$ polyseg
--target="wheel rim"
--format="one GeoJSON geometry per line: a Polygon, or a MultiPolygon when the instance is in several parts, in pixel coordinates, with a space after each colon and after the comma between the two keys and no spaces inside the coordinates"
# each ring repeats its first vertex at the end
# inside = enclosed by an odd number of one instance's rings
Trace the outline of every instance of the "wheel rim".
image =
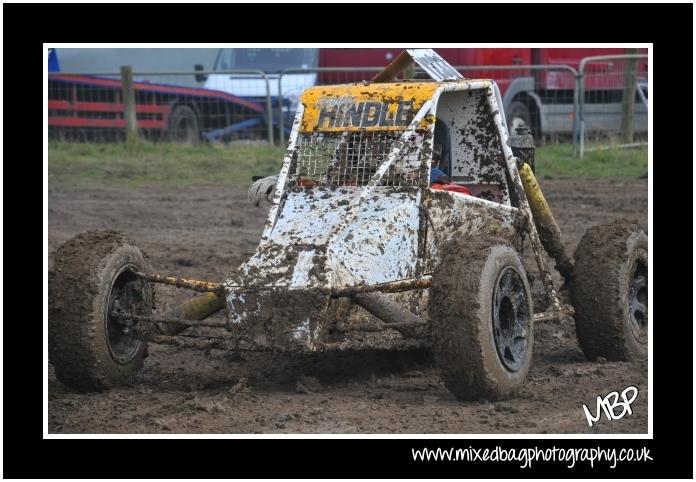
{"type": "Polygon", "coordinates": [[[631,321],[631,327],[635,337],[642,343],[646,343],[647,339],[648,323],[648,273],[647,266],[640,261],[638,261],[634,270],[629,289],[628,303],[629,307],[629,317],[631,321]]]}
{"type": "Polygon", "coordinates": [[[106,321],[106,339],[109,350],[114,360],[121,364],[126,364],[133,360],[141,346],[142,342],[136,335],[131,323],[115,316],[111,313],[117,312],[141,314],[145,314],[146,298],[144,282],[134,274],[135,266],[124,266],[114,279],[110,292],[105,315],[106,321]]]}
{"type": "Polygon", "coordinates": [[[527,293],[520,273],[514,267],[507,267],[500,272],[496,283],[493,298],[493,334],[498,355],[501,362],[508,370],[514,372],[519,370],[525,363],[528,347],[527,334],[530,318],[530,313],[527,293]]]}

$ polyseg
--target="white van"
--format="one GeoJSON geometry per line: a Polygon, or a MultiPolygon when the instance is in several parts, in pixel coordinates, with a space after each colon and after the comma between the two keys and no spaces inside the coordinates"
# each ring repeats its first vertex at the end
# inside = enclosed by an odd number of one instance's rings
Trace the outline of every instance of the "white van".
{"type": "Polygon", "coordinates": [[[218,49],[204,48],[58,48],[53,50],[53,65],[49,71],[85,74],[95,74],[114,73],[114,78],[118,78],[120,66],[130,65],[135,73],[134,80],[179,85],[190,87],[203,87],[202,82],[193,75],[164,76],[160,75],[137,75],[144,73],[179,71],[190,71],[197,66],[201,69],[209,69],[213,66],[218,49]]]}
{"type": "Polygon", "coordinates": [[[299,96],[304,89],[315,85],[317,78],[316,72],[294,72],[283,75],[279,86],[279,79],[281,72],[287,69],[312,69],[318,66],[319,49],[313,48],[219,48],[213,71],[220,71],[250,69],[259,70],[267,73],[268,89],[264,80],[255,74],[215,73],[208,76],[204,88],[221,91],[258,102],[264,103],[268,91],[275,109],[278,104],[278,96],[283,95],[283,112],[292,113],[296,110],[299,96]]]}

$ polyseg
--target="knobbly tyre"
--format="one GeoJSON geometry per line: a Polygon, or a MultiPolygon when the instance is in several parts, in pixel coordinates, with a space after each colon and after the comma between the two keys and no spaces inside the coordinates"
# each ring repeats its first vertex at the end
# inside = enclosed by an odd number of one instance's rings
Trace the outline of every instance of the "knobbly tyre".
{"type": "Polygon", "coordinates": [[[304,91],[279,176],[256,181],[250,192],[256,200],[268,195],[271,207],[256,251],[223,283],[177,278],[155,273],[143,253],[125,235],[112,231],[87,232],[59,247],[49,279],[49,355],[59,381],[79,390],[98,390],[125,382],[141,368],[149,342],[201,349],[308,351],[431,348],[447,386],[459,399],[502,399],[520,388],[530,367],[535,323],[574,315],[580,344],[588,359],[632,360],[647,358],[648,282],[647,236],[634,224],[624,220],[588,229],[572,259],[565,252],[558,227],[533,174],[534,145],[528,134],[509,135],[495,82],[465,79],[429,49],[406,50],[369,83],[312,87],[304,91]],[[153,284],[165,284],[201,292],[164,317],[153,316],[153,284]],[[545,292],[544,311],[536,314],[523,254],[531,249],[545,292]],[[428,81],[393,80],[413,59],[434,78],[428,81]],[[435,153],[440,153],[448,179],[436,185],[429,181],[435,153]],[[552,258],[565,283],[558,291],[553,283],[546,255],[552,258]],[[226,323],[205,320],[224,309],[226,323]]]}

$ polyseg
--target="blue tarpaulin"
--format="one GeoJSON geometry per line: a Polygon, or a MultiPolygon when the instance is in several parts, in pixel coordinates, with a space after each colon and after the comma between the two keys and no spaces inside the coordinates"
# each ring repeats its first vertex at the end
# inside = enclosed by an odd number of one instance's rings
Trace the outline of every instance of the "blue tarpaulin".
{"type": "Polygon", "coordinates": [[[60,68],[57,56],[56,50],[54,49],[49,49],[48,67],[48,71],[51,72],[60,72],[60,68]]]}

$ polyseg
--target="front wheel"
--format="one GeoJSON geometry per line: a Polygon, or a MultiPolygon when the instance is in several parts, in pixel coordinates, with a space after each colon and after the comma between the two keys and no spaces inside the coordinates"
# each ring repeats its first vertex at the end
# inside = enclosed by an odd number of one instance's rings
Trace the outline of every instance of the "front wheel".
{"type": "Polygon", "coordinates": [[[648,355],[648,238],[634,221],[619,220],[611,223],[591,227],[582,238],[575,252],[574,277],[571,286],[575,315],[576,330],[580,346],[588,359],[593,360],[601,356],[609,360],[621,361],[646,359],[648,355]]]}
{"type": "Polygon", "coordinates": [[[56,250],[54,266],[49,279],[49,355],[58,380],[73,388],[81,390],[99,390],[119,384],[130,378],[141,368],[146,352],[146,343],[138,338],[132,327],[113,314],[119,311],[140,315],[150,315],[153,308],[153,294],[151,285],[137,276],[135,272],[150,271],[150,267],[141,251],[124,235],[114,231],[94,231],[77,235],[56,250]]]}
{"type": "Polygon", "coordinates": [[[533,306],[530,286],[520,257],[514,249],[503,242],[473,241],[446,249],[447,253],[434,276],[429,295],[429,312],[434,354],[446,386],[454,395],[463,400],[489,399],[496,400],[510,396],[521,387],[530,367],[533,341],[533,306]]]}

